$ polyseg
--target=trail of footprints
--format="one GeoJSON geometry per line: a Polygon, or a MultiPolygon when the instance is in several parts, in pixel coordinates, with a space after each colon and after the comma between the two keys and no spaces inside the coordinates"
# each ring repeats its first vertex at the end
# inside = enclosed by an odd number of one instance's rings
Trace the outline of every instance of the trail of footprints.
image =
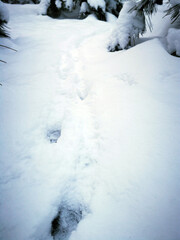
{"type": "MultiPolygon", "coordinates": [[[[63,201],[61,200],[56,216],[52,219],[51,223],[50,234],[54,240],[68,240],[72,232],[77,228],[78,224],[82,219],[89,212],[86,204],[79,203],[75,205],[71,204],[67,196],[63,201]]],[[[82,78],[82,76],[78,75],[78,69],[82,67],[78,62],[78,57],[76,56],[75,64],[77,64],[77,67],[74,67],[74,62],[73,64],[71,56],[65,54],[60,58],[62,59],[58,73],[59,76],[62,81],[61,85],[64,96],[66,98],[74,96],[75,93],[81,101],[85,100],[88,95],[89,90],[85,83],[85,82],[82,78]],[[69,81],[69,77],[71,77],[74,76],[74,80],[69,81]],[[73,89],[71,88],[73,84],[73,89]]],[[[62,129],[54,128],[50,129],[47,133],[47,138],[50,144],[54,144],[58,142],[62,134],[62,129]]],[[[78,160],[77,162],[76,164],[78,164],[78,160]]],[[[78,157],[81,158],[81,156],[78,157]]]]}

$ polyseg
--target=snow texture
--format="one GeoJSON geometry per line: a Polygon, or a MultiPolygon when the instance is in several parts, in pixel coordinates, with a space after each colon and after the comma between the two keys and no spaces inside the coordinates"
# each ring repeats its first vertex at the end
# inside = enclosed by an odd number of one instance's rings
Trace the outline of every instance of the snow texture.
{"type": "Polygon", "coordinates": [[[105,12],[105,8],[106,4],[104,0],[87,0],[88,4],[93,8],[97,10],[98,10],[98,6],[100,8],[105,12]]]}
{"type": "Polygon", "coordinates": [[[11,17],[9,23],[11,30],[11,39],[0,38],[0,44],[16,49],[16,52],[6,48],[0,48],[1,59],[5,60],[8,64],[0,63],[0,133],[0,240],[84,240],[163,240],[180,239],[180,173],[180,145],[180,59],[169,54],[165,48],[164,29],[167,29],[166,19],[153,18],[155,33],[148,32],[138,45],[128,50],[110,53],[106,49],[108,37],[114,23],[98,21],[91,15],[84,20],[58,20],[37,14],[38,5],[7,5],[11,17]]]}
{"type": "Polygon", "coordinates": [[[82,2],[80,9],[80,14],[84,14],[91,11],[89,11],[89,7],[87,3],[88,2],[82,2]]]}
{"type": "MultiPolygon", "coordinates": [[[[50,5],[50,0],[41,0],[39,6],[39,14],[44,15],[48,14],[47,13],[47,10],[50,5]]],[[[56,3],[57,7],[60,6],[60,0],[57,0],[56,3]]]]}
{"type": "Polygon", "coordinates": [[[172,29],[169,29],[167,37],[168,46],[168,50],[171,54],[174,53],[178,56],[180,56],[180,29],[176,29],[170,28],[172,29]]]}
{"type": "Polygon", "coordinates": [[[170,2],[173,6],[180,3],[180,1],[178,0],[170,0],[170,2]]]}
{"type": "Polygon", "coordinates": [[[74,5],[73,0],[65,0],[65,4],[66,8],[70,11],[72,11],[73,7],[73,3],[74,5]]]}
{"type": "Polygon", "coordinates": [[[56,6],[59,10],[62,6],[62,1],[60,0],[56,0],[55,3],[56,6]]]}

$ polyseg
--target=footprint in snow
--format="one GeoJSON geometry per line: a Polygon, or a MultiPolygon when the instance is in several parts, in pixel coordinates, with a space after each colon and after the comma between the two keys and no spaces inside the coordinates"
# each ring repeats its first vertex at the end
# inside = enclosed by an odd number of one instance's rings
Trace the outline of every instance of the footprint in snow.
{"type": "Polygon", "coordinates": [[[88,89],[79,89],[77,88],[76,90],[77,94],[81,101],[82,100],[83,101],[88,95],[88,89]]]}
{"type": "Polygon", "coordinates": [[[48,132],[47,136],[51,144],[52,143],[57,143],[58,140],[61,135],[61,130],[52,130],[48,132]]]}

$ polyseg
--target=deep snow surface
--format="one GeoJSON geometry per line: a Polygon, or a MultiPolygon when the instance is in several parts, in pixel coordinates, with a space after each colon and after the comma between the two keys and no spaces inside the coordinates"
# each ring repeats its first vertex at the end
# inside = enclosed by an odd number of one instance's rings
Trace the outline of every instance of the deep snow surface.
{"type": "MultiPolygon", "coordinates": [[[[64,204],[72,208],[83,207],[83,217],[76,230],[72,234],[69,240],[180,240],[179,224],[180,220],[180,165],[179,161],[180,151],[180,103],[179,99],[180,79],[180,59],[172,56],[167,53],[164,41],[160,38],[152,38],[127,51],[108,53],[106,48],[113,23],[107,23],[95,20],[92,16],[84,20],[57,20],[44,16],[37,15],[37,6],[29,5],[8,5],[10,13],[11,40],[0,39],[0,43],[19,50],[17,52],[0,47],[0,59],[6,61],[7,64],[0,63],[0,81],[2,85],[0,89],[0,172],[0,240],[51,240],[50,232],[51,222],[56,215],[60,205],[64,204]]],[[[158,31],[155,27],[157,37],[162,32],[163,26],[158,31]]]]}

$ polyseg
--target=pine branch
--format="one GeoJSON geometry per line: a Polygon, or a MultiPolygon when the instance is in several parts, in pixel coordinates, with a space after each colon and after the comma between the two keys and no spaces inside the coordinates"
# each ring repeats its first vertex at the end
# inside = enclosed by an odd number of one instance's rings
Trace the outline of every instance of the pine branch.
{"type": "Polygon", "coordinates": [[[2,60],[0,60],[0,62],[4,63],[8,63],[2,60]]]}
{"type": "Polygon", "coordinates": [[[137,11],[143,11],[148,15],[152,15],[152,13],[157,11],[156,6],[156,2],[155,2],[151,0],[142,0],[136,4],[131,10],[130,8],[130,12],[132,12],[136,10],[137,11]]]}
{"type": "Polygon", "coordinates": [[[0,43],[0,47],[3,47],[14,51],[17,52],[17,50],[10,47],[8,47],[4,45],[1,45],[0,43]]]}
{"type": "Polygon", "coordinates": [[[5,37],[9,38],[10,36],[8,30],[7,31],[8,28],[5,23],[6,22],[4,22],[0,20],[0,37],[5,37]]]}
{"type": "Polygon", "coordinates": [[[180,16],[180,3],[178,4],[177,4],[173,6],[165,11],[166,15],[165,16],[171,15],[171,23],[174,23],[180,16]]]}

